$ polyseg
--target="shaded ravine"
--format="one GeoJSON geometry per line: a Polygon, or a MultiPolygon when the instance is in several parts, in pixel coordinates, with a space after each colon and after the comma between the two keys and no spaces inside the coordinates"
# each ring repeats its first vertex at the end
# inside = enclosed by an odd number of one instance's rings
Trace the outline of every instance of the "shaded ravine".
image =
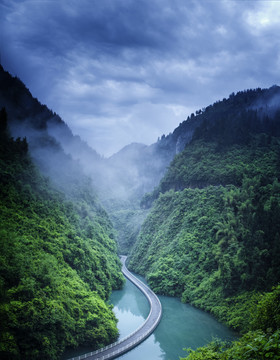
{"type": "Polygon", "coordinates": [[[162,307],[160,302],[158,298],[153,291],[142,282],[129,272],[125,264],[127,256],[121,256],[122,265],[122,271],[125,277],[141,290],[148,300],[150,305],[150,311],[148,316],[144,323],[134,332],[126,337],[118,341],[96,351],[92,352],[68,359],[69,360],[79,360],[83,359],[94,360],[102,360],[113,359],[127,352],[135,347],[145,340],[146,338],[150,336],[158,325],[160,321],[162,313],[162,307]]]}

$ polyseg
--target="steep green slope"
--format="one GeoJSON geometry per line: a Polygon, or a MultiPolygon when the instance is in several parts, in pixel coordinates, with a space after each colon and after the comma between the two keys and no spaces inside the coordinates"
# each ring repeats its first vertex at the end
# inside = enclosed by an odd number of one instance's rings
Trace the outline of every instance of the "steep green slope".
{"type": "MultiPolygon", "coordinates": [[[[239,92],[235,95],[231,94],[228,99],[224,99],[192,114],[171,133],[158,139],[157,143],[145,147],[139,144],[132,144],[126,147],[108,160],[109,167],[112,172],[105,176],[108,182],[106,187],[114,190],[114,201],[112,197],[105,203],[106,209],[110,214],[116,228],[120,230],[118,238],[121,251],[129,251],[134,243],[137,233],[134,226],[130,226],[130,222],[137,223],[136,219],[143,218],[143,214],[135,206],[140,200],[141,194],[152,190],[159,182],[175,155],[179,153],[193,140],[211,141],[216,149],[222,151],[225,146],[238,144],[242,153],[242,146],[248,144],[250,134],[264,134],[276,136],[280,135],[279,127],[277,123],[277,113],[279,119],[279,109],[280,87],[273,86],[268,89],[258,89],[239,92]],[[119,209],[111,208],[116,198],[126,199],[126,204],[119,202],[119,209]],[[125,225],[124,218],[130,220],[125,225]]],[[[220,173],[217,180],[217,172],[212,174],[213,169],[219,166],[214,156],[211,160],[213,164],[205,171],[205,164],[202,151],[208,151],[207,147],[195,156],[189,160],[197,163],[202,159],[200,166],[202,170],[198,167],[188,164],[196,173],[184,174],[185,160],[179,156],[177,163],[173,164],[160,186],[152,193],[144,196],[141,202],[142,209],[147,210],[158,195],[170,188],[180,190],[186,187],[204,187],[210,184],[216,185],[232,183],[241,185],[243,170],[242,163],[238,164],[239,169],[235,179],[231,178],[233,171],[228,170],[220,173]]],[[[221,166],[231,167],[231,162],[225,158],[221,166]]]]}
{"type": "Polygon", "coordinates": [[[153,207],[143,226],[136,243],[131,252],[129,268],[147,277],[149,283],[153,289],[159,293],[174,296],[180,296],[183,300],[213,313],[221,320],[238,329],[245,330],[249,329],[248,318],[248,311],[258,298],[259,292],[268,291],[280,281],[280,183],[280,140],[278,136],[280,125],[279,112],[273,110],[265,120],[262,112],[248,111],[245,116],[233,116],[229,113],[219,120],[218,132],[216,124],[203,123],[197,130],[191,143],[173,160],[167,173],[156,190],[142,199],[142,206],[147,207],[154,201],[153,207]],[[255,119],[254,126],[249,126],[253,115],[255,119]],[[231,142],[226,138],[230,135],[231,142]]]}
{"type": "Polygon", "coordinates": [[[247,318],[249,331],[238,340],[231,343],[222,342],[216,339],[209,344],[196,350],[188,349],[188,356],[182,360],[231,360],[238,359],[247,360],[280,359],[280,312],[279,307],[280,289],[280,285],[276,286],[272,291],[260,296],[258,303],[252,308],[250,316],[247,318]]]}
{"type": "Polygon", "coordinates": [[[0,260],[0,326],[1,330],[0,347],[0,359],[57,359],[66,347],[74,347],[78,345],[88,345],[97,348],[116,339],[118,335],[115,316],[106,302],[111,290],[122,287],[123,279],[120,270],[120,262],[116,255],[116,246],[112,233],[112,227],[105,212],[90,195],[90,189],[83,189],[85,200],[81,197],[74,202],[67,201],[64,196],[52,187],[46,179],[42,177],[31,161],[27,151],[27,144],[25,140],[12,140],[5,131],[5,114],[2,110],[1,117],[0,161],[0,245],[1,249],[0,260]]]}

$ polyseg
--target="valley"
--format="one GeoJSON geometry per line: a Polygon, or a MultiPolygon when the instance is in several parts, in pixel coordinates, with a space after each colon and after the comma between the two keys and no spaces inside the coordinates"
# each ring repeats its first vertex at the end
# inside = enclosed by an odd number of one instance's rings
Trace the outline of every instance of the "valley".
{"type": "Polygon", "coordinates": [[[205,347],[191,350],[185,359],[279,359],[280,292],[280,88],[246,90],[230,96],[190,115],[170,134],[159,137],[157,142],[149,146],[142,144],[131,144],[109,158],[103,158],[70,130],[62,119],[32,96],[22,82],[0,68],[1,190],[1,215],[0,308],[1,322],[0,357],[5,359],[58,359],[66,349],[90,345],[94,350],[114,342],[118,337],[117,320],[108,301],[113,290],[121,291],[124,283],[118,254],[128,255],[128,269],[145,277],[152,290],[159,295],[179,298],[182,302],[203,310],[242,335],[232,344],[214,341],[205,347]]]}

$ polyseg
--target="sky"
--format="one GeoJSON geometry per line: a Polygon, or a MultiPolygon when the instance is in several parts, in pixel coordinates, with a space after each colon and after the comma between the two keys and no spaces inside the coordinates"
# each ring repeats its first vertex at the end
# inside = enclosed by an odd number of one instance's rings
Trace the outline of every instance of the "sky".
{"type": "Polygon", "coordinates": [[[19,77],[39,101],[61,116],[74,133],[78,135],[102,155],[109,156],[128,144],[134,142],[149,144],[156,142],[158,138],[171,132],[193,112],[224,98],[235,92],[257,87],[266,88],[276,84],[280,86],[280,0],[77,0],[0,0],[0,57],[4,69],[19,77]]]}

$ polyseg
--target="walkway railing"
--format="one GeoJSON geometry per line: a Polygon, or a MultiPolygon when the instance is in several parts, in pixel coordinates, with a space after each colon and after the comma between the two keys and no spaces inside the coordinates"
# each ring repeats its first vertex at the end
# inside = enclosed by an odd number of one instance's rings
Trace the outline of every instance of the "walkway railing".
{"type": "Polygon", "coordinates": [[[141,290],[148,300],[150,305],[150,311],[148,316],[144,323],[132,333],[125,337],[107,346],[95,351],[91,352],[72,358],[67,360],[80,360],[84,359],[93,360],[106,360],[115,358],[119,356],[132,349],[142,342],[149,336],[150,336],[155,329],[158,325],[161,319],[162,313],[162,307],[160,301],[154,292],[145,285],[144,283],[129,272],[125,265],[126,256],[121,256],[121,260],[123,264],[122,271],[126,278],[132,282],[136,286],[141,290]],[[143,330],[150,320],[152,315],[156,315],[155,319],[150,325],[147,330],[143,330]],[[130,339],[132,339],[126,345],[121,346],[130,339]],[[106,354],[103,353],[107,352],[112,348],[113,351],[106,354]],[[113,350],[114,347],[117,350],[113,350]]]}

